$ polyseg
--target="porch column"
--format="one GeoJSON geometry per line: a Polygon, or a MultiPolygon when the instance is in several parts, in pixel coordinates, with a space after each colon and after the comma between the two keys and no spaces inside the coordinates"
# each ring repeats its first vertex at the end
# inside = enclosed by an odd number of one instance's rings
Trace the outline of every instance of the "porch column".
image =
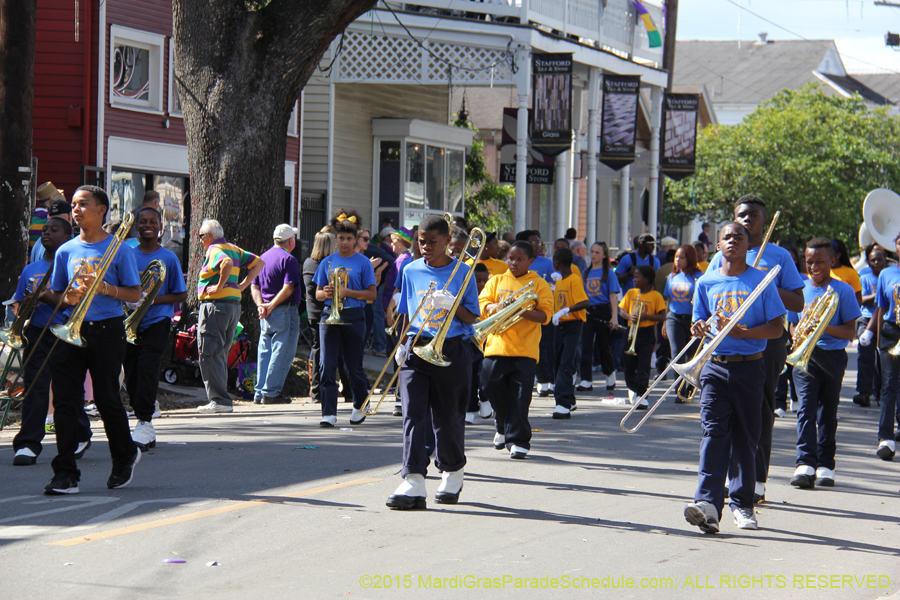
{"type": "Polygon", "coordinates": [[[619,250],[628,248],[630,244],[628,232],[628,225],[630,213],[630,164],[620,169],[620,194],[618,212],[617,242],[619,250]]]}
{"type": "Polygon", "coordinates": [[[514,224],[514,232],[526,230],[527,196],[528,138],[528,96],[530,84],[531,49],[521,45],[519,53],[517,85],[518,103],[517,128],[516,173],[514,224]]]}
{"type": "Polygon", "coordinates": [[[650,158],[649,199],[648,214],[649,218],[648,229],[655,239],[659,234],[658,230],[659,184],[659,163],[661,115],[662,89],[654,86],[651,90],[651,121],[650,158]]]}
{"type": "Polygon", "coordinates": [[[571,153],[568,149],[567,151],[557,155],[556,162],[555,203],[555,226],[554,240],[564,237],[568,224],[568,197],[571,192],[571,177],[569,167],[569,157],[571,153]]]}
{"type": "Polygon", "coordinates": [[[598,239],[597,235],[597,204],[598,200],[597,185],[598,154],[599,148],[599,112],[598,108],[599,100],[599,69],[592,67],[589,73],[588,114],[588,142],[587,165],[587,230],[584,235],[589,245],[598,239]]]}

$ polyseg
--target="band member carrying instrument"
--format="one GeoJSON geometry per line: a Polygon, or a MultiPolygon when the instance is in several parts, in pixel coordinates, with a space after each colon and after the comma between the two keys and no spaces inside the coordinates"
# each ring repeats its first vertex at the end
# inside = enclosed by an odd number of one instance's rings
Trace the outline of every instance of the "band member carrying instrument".
{"type": "Polygon", "coordinates": [[[402,275],[400,301],[396,311],[409,316],[411,322],[405,333],[407,342],[397,348],[395,358],[400,365],[399,390],[403,405],[403,456],[401,476],[405,479],[385,503],[388,507],[401,510],[426,508],[425,476],[429,462],[426,444],[429,411],[432,417],[437,446],[436,467],[444,473],[435,497],[437,503],[456,504],[463,485],[465,458],[465,411],[468,400],[471,372],[471,355],[465,339],[472,334],[472,326],[479,314],[478,298],[469,267],[445,253],[451,234],[447,222],[439,216],[428,216],[421,222],[417,236],[423,260],[407,263],[402,275]],[[442,364],[449,362],[452,366],[441,366],[421,356],[428,346],[443,339],[442,353],[445,357],[442,364]],[[440,290],[426,294],[430,288],[440,290]]]}
{"type": "MultiPolygon", "coordinates": [[[[22,421],[20,430],[13,440],[14,457],[13,464],[17,466],[34,465],[42,449],[41,443],[45,434],[45,420],[49,409],[51,378],[49,370],[39,371],[53,344],[54,336],[47,334],[40,336],[47,324],[54,309],[42,303],[36,303],[23,333],[27,344],[22,356],[26,369],[22,375],[24,390],[32,389],[22,404],[22,421]]],[[[43,232],[38,242],[44,249],[40,259],[27,265],[21,275],[14,299],[19,302],[18,317],[29,318],[23,311],[40,280],[51,270],[57,249],[71,239],[72,227],[65,219],[51,217],[43,224],[43,232]]],[[[78,445],[75,458],[81,458],[90,444],[91,433],[90,422],[82,409],[76,419],[78,445]]],[[[49,324],[62,324],[66,318],[58,311],[49,324]]]]}
{"type": "Polygon", "coordinates": [[[636,337],[630,339],[635,352],[626,351],[623,357],[626,384],[628,389],[629,404],[639,401],[638,410],[645,410],[648,406],[647,399],[639,400],[648,388],[653,349],[655,342],[655,326],[665,319],[665,300],[653,287],[655,279],[655,270],[646,264],[633,268],[633,287],[627,291],[619,304],[619,315],[628,322],[636,337]]]}
{"type": "Polygon", "coordinates": [[[542,325],[550,321],[553,308],[553,294],[549,286],[537,273],[529,270],[533,261],[533,248],[527,241],[515,241],[511,247],[507,262],[510,271],[489,279],[479,298],[484,316],[489,318],[502,308],[503,303],[532,282],[538,299],[530,308],[521,314],[521,318],[502,332],[488,337],[485,349],[480,385],[485,398],[494,407],[496,428],[493,443],[496,449],[509,449],[511,458],[523,459],[529,452],[532,432],[528,417],[542,325]]]}
{"type": "Polygon", "coordinates": [[[800,488],[813,488],[816,484],[834,487],[837,415],[843,377],[848,361],[845,348],[855,336],[855,322],[861,315],[855,292],[850,285],[832,278],[831,269],[834,253],[830,240],[823,238],[815,238],[806,243],[805,260],[809,277],[804,288],[805,307],[801,319],[793,312],[788,319],[800,325],[794,327],[794,351],[786,361],[793,366],[793,379],[800,402],[797,426],[798,439],[796,468],[790,484],[800,488]]]}
{"type": "MultiPolygon", "coordinates": [[[[71,311],[72,318],[81,317],[80,329],[72,339],[58,345],[57,353],[50,362],[54,400],[58,455],[52,461],[54,476],[43,492],[48,495],[77,493],[80,474],[75,457],[78,446],[78,419],[83,410],[83,384],[88,370],[92,377],[95,403],[103,421],[112,459],[112,471],[107,483],[109,489],[123,488],[131,482],[140,454],[131,437],[127,416],[119,394],[119,377],[126,345],[122,302],[138,302],[141,297],[140,281],[133,252],[121,249],[121,238],[109,235],[102,228],[109,210],[109,200],[105,190],[95,186],[81,186],[73,196],[73,218],[81,229],[80,236],[64,244],[56,252],[50,289],[42,294],[42,301],[55,305],[66,290],[64,302],[77,308],[71,311]],[[71,290],[67,285],[84,261],[88,271],[71,290]]],[[[133,220],[128,214],[122,238],[133,220]]]]}
{"type": "MultiPolygon", "coordinates": [[[[666,279],[665,289],[663,295],[666,300],[668,312],[665,321],[664,336],[668,341],[672,356],[678,356],[681,351],[690,340],[690,333],[693,295],[696,281],[705,272],[698,267],[695,247],[690,244],[685,244],[676,251],[673,270],[666,279]]],[[[675,400],[676,404],[685,402],[679,389],[679,397],[675,400]]],[[[688,356],[682,356],[681,362],[687,362],[688,356]]]]}
{"type": "Polygon", "coordinates": [[[336,235],[337,252],[323,259],[319,265],[313,280],[317,286],[315,298],[326,303],[319,324],[321,353],[320,366],[320,388],[322,416],[319,427],[330,428],[335,426],[337,413],[337,391],[336,374],[340,351],[350,379],[353,401],[350,424],[361,424],[366,418],[360,410],[368,394],[366,377],[363,368],[363,353],[366,330],[364,310],[367,302],[377,297],[375,274],[371,262],[362,254],[356,251],[357,239],[362,223],[356,212],[342,210],[332,218],[331,223],[336,235]]]}
{"type": "Polygon", "coordinates": [[[124,358],[125,384],[137,422],[131,438],[142,451],[156,446],[156,437],[152,419],[156,410],[156,398],[158,389],[160,362],[168,341],[175,304],[186,301],[187,293],[180,263],[176,255],[168,249],[162,247],[159,240],[162,229],[160,214],[155,208],[145,207],[137,211],[137,227],[139,246],[131,249],[139,272],[143,275],[153,261],[160,261],[166,268],[154,298],[144,297],[141,302],[151,302],[150,307],[136,306],[135,310],[146,310],[138,326],[139,336],[136,343],[127,344],[124,358]]]}
{"type": "Polygon", "coordinates": [[[784,306],[773,286],[766,287],[749,307],[742,306],[765,278],[762,272],[749,266],[746,261],[750,235],[742,224],[728,222],[719,232],[719,267],[712,268],[697,281],[694,298],[692,334],[698,338],[707,334],[706,320],[718,313],[716,329],[720,331],[739,308],[745,311],[739,321],[717,345],[711,358],[702,369],[700,377],[701,388],[700,413],[703,435],[700,447],[699,481],[693,502],[683,509],[686,520],[706,533],[718,533],[724,503],[724,487],[730,464],[736,467],[732,476],[729,495],[736,526],[742,529],[757,529],[757,522],[754,512],[754,479],[757,443],[760,432],[763,397],[764,371],[763,352],[767,340],[780,337],[783,331],[784,306]]]}

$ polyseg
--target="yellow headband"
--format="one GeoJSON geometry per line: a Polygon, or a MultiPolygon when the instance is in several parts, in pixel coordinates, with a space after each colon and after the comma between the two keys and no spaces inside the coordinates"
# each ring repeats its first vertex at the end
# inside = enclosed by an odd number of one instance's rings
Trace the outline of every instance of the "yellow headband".
{"type": "Polygon", "coordinates": [[[347,215],[343,213],[337,217],[338,222],[342,222],[345,220],[350,220],[353,224],[357,223],[357,219],[355,215],[350,217],[347,217],[347,215]]]}

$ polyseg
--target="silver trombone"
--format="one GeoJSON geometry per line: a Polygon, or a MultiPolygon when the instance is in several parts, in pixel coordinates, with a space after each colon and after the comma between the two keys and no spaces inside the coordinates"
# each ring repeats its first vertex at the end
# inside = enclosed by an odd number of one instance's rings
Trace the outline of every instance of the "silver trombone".
{"type": "MultiPolygon", "coordinates": [[[[677,356],[673,358],[669,365],[654,381],[621,420],[620,427],[624,433],[636,433],[662,403],[665,398],[684,380],[696,388],[700,389],[700,373],[716,348],[736,325],[749,308],[776,277],[780,271],[780,265],[775,265],[755,289],[747,297],[738,309],[729,317],[729,321],[710,341],[697,356],[687,363],[679,364],[678,360],[692,345],[694,341],[702,338],[694,337],[677,356]],[[625,426],[626,422],[659,383],[670,369],[674,369],[679,375],[673,383],[648,410],[636,426],[630,429],[625,426]]],[[[719,315],[718,311],[705,322],[708,329],[712,326],[719,315]]],[[[710,336],[708,331],[705,336],[710,336]]]]}

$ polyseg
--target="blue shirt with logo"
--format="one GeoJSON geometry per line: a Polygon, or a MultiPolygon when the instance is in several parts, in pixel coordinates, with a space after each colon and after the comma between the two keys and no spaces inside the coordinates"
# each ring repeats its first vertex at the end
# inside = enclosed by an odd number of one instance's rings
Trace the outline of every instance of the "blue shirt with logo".
{"type": "Polygon", "coordinates": [[[889,321],[897,324],[897,305],[900,300],[900,267],[896,266],[884,268],[879,275],[876,290],[876,305],[880,308],[884,310],[884,321],[889,321]]]}
{"type": "MultiPolygon", "coordinates": [[[[376,285],[374,270],[369,259],[362,254],[357,253],[349,257],[341,257],[337,252],[321,260],[313,279],[314,283],[324,288],[329,285],[331,272],[340,266],[347,270],[347,289],[360,291],[365,290],[371,285],[376,285]]],[[[345,297],[343,301],[343,308],[364,308],[367,301],[345,297]]],[[[325,306],[331,307],[332,299],[325,300],[325,306]]]]}
{"type": "MultiPolygon", "coordinates": [[[[166,248],[160,248],[152,253],[146,254],[138,247],[132,249],[139,272],[141,275],[153,260],[159,260],[163,262],[166,268],[166,276],[158,292],[157,297],[165,295],[185,292],[186,288],[179,260],[175,254],[166,248]]],[[[140,331],[146,330],[149,326],[165,319],[171,319],[174,315],[174,304],[154,304],[147,311],[139,326],[140,331]]]]}
{"type": "MultiPolygon", "coordinates": [[[[616,274],[623,274],[629,271],[632,266],[632,254],[636,259],[636,265],[650,265],[657,271],[660,267],[659,261],[655,256],[650,255],[645,259],[641,258],[637,252],[626,254],[618,263],[616,269],[616,274]]],[[[633,279],[629,278],[624,283],[620,283],[623,295],[629,290],[633,288],[633,279]]]]}
{"type": "Polygon", "coordinates": [[[666,284],[663,296],[669,299],[669,308],[670,312],[680,315],[691,315],[693,311],[692,305],[696,280],[703,274],[696,272],[690,275],[683,272],[675,274],[670,274],[666,280],[666,284]]]}
{"type": "Polygon", "coordinates": [[[552,275],[554,271],[552,260],[546,257],[538,256],[534,258],[530,270],[535,272],[549,284],[553,284],[552,275]]]}
{"type": "MultiPolygon", "coordinates": [[[[737,311],[746,299],[766,277],[764,272],[749,266],[745,272],[737,276],[725,276],[714,270],[709,271],[697,280],[695,287],[692,321],[707,320],[720,308],[724,317],[729,317],[737,311]]],[[[738,324],[750,328],[757,327],[786,314],[785,308],[778,294],[775,282],[771,282],[748,309],[738,324]]],[[[765,349],[768,339],[739,339],[729,335],[724,338],[712,354],[719,355],[749,355],[761,352],[765,349]]]]}
{"type": "MultiPolygon", "coordinates": [[[[864,296],[875,294],[878,279],[872,272],[870,268],[867,273],[860,273],[860,280],[862,288],[861,295],[864,296]]],[[[867,319],[870,319],[874,316],[872,308],[877,305],[874,301],[871,307],[864,304],[861,307],[861,315],[867,319]]]]}
{"type": "MultiPolygon", "coordinates": [[[[828,324],[834,326],[842,324],[860,317],[861,312],[857,301],[855,292],[850,285],[833,278],[828,286],[816,287],[812,284],[812,280],[807,280],[804,287],[804,313],[815,300],[824,294],[830,286],[838,295],[838,309],[828,324]]],[[[837,350],[844,349],[849,344],[848,340],[838,339],[824,332],[815,346],[828,350],[837,350]]],[[[789,313],[788,320],[793,323],[798,323],[800,318],[796,313],[789,313]]]]}
{"type": "Polygon", "coordinates": [[[604,274],[604,268],[592,269],[587,273],[585,280],[585,290],[591,306],[611,304],[610,293],[621,293],[621,287],[613,270],[609,268],[606,277],[606,282],[602,281],[604,274]]]}
{"type": "MultiPolygon", "coordinates": [[[[757,268],[765,273],[774,265],[779,265],[781,270],[774,282],[775,287],[786,290],[798,290],[804,287],[804,282],[800,275],[792,256],[786,249],[771,243],[766,246],[759,264],[757,268]]],[[[721,252],[717,252],[710,261],[707,272],[717,271],[721,266],[721,252]]],[[[747,265],[753,265],[760,247],[748,249],[746,259],[747,265]]]]}
{"type": "MultiPolygon", "coordinates": [[[[448,265],[438,268],[428,266],[423,259],[410,262],[402,273],[401,298],[397,311],[411,317],[419,306],[432,281],[435,282],[435,291],[443,289],[457,262],[454,258],[448,265]]],[[[477,287],[473,277],[464,291],[460,305],[476,315],[480,314],[477,287]]],[[[422,336],[434,337],[447,315],[447,309],[436,310],[426,324],[422,336]]],[[[471,326],[464,323],[458,319],[454,318],[447,334],[448,338],[459,336],[470,337],[474,332],[471,326]]],[[[454,296],[458,296],[461,286],[470,267],[463,263],[450,283],[448,292],[454,296]]],[[[409,335],[414,336],[422,327],[428,312],[423,308],[416,316],[409,329],[409,335]]]]}
{"type": "MultiPolygon", "coordinates": [[[[33,292],[52,265],[50,262],[41,259],[26,266],[20,276],[14,298],[17,302],[21,303],[25,296],[33,292]]],[[[53,307],[38,301],[30,319],[30,325],[42,328],[46,325],[53,311],[53,307]]],[[[64,313],[60,309],[53,318],[52,324],[59,324],[64,322],[64,313]]],[[[35,247],[41,246],[39,242],[35,247]]]]}

